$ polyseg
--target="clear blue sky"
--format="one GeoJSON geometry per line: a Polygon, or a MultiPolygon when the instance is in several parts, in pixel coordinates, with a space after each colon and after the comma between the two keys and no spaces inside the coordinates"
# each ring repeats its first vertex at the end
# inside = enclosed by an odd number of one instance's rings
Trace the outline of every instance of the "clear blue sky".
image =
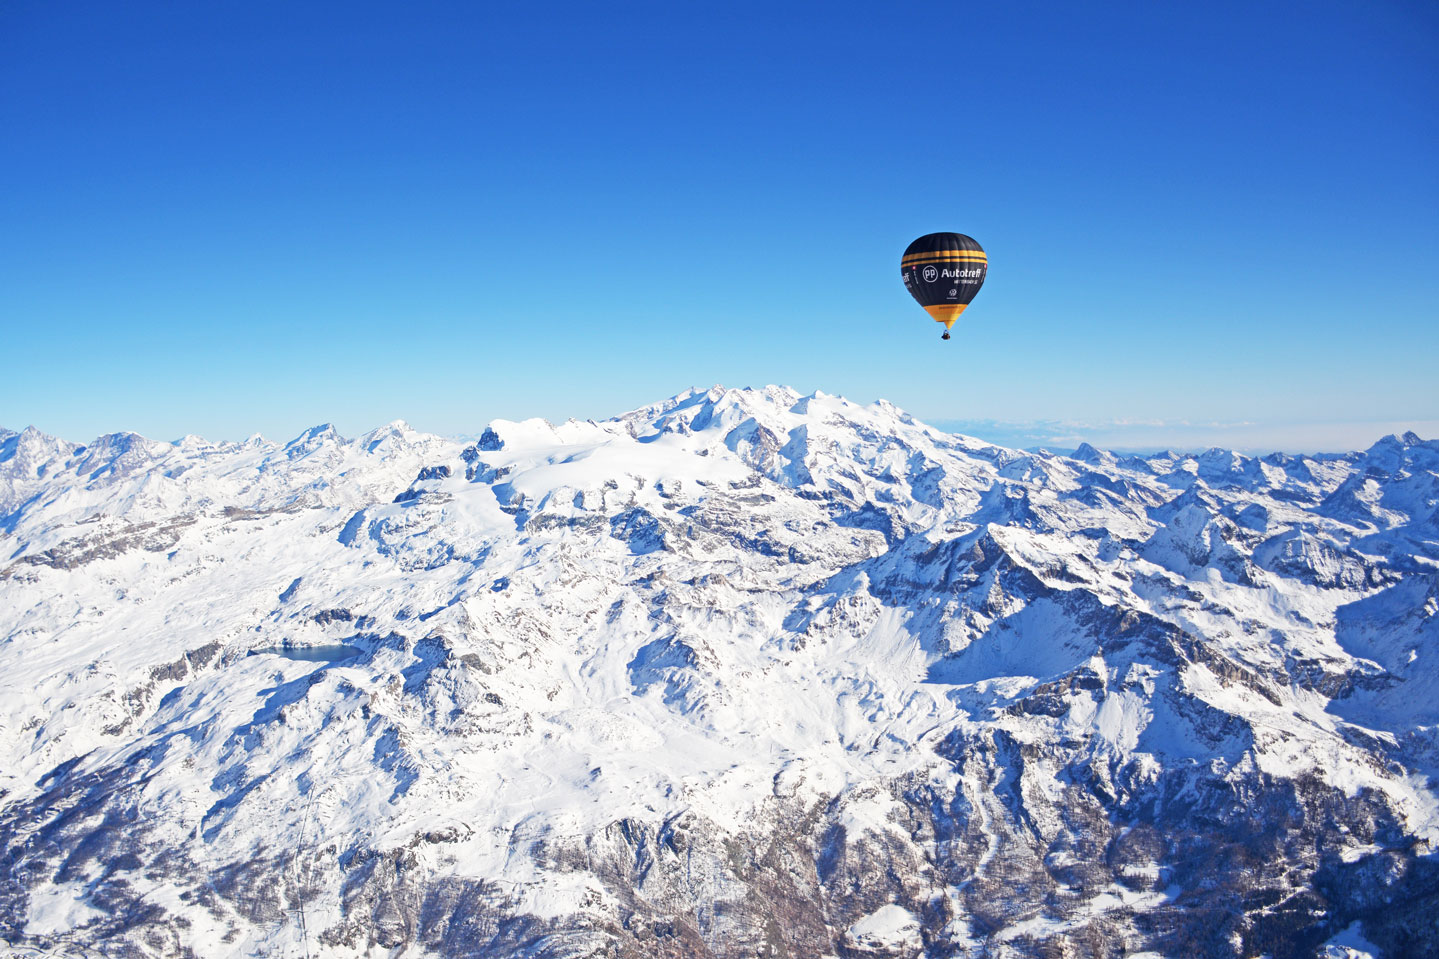
{"type": "Polygon", "coordinates": [[[1439,4],[1430,2],[994,4],[58,2],[11,0],[0,6],[0,419],[81,440],[122,428],[157,437],[287,437],[324,420],[351,435],[400,416],[431,432],[476,433],[493,416],[602,417],[696,386],[784,384],[869,401],[882,395],[926,419],[1005,439],[1091,437],[1105,444],[1345,448],[1405,423],[1435,432],[1439,411],[1439,4]],[[897,259],[914,236],[942,229],[971,233],[990,251],[989,280],[948,344],[901,287],[897,259]]]}

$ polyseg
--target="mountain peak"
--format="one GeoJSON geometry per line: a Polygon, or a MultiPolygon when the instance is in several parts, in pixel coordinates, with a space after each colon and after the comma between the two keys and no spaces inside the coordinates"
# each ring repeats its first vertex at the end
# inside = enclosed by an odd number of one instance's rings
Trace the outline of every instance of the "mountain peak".
{"type": "Polygon", "coordinates": [[[333,425],[327,422],[308,428],[287,443],[286,448],[305,446],[311,446],[326,442],[341,444],[346,442],[333,425]]]}
{"type": "Polygon", "coordinates": [[[1081,442],[1069,458],[1095,465],[1109,464],[1116,461],[1115,457],[1106,451],[1102,451],[1087,442],[1081,442]]]}

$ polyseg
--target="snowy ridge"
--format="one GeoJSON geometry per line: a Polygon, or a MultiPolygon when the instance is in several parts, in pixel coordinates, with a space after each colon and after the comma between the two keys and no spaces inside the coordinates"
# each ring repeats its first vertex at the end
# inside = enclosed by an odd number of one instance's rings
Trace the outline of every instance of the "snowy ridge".
{"type": "Polygon", "coordinates": [[[158,442],[118,433],[81,447],[29,430],[0,436],[0,940],[31,949],[129,948],[134,955],[749,956],[1041,955],[1053,943],[1101,942],[1171,955],[1313,955],[1358,921],[1375,947],[1400,954],[1433,924],[1439,809],[1431,778],[1439,767],[1439,442],[1389,436],[1361,454],[1251,457],[1224,451],[1125,458],[1084,446],[1071,457],[1014,451],[932,429],[888,403],[716,386],[599,422],[494,421],[473,445],[422,434],[397,421],[351,441],[322,425],[287,443],[158,442]]]}

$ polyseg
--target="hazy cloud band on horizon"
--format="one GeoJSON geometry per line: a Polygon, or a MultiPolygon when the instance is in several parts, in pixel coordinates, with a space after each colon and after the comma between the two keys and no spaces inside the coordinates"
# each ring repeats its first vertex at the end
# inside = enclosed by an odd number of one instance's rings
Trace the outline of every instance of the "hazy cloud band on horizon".
{"type": "Polygon", "coordinates": [[[1070,450],[1085,442],[1102,449],[1122,451],[1197,450],[1218,447],[1249,453],[1287,452],[1294,453],[1343,452],[1366,449],[1383,436],[1411,431],[1424,438],[1439,437],[1439,420],[1428,419],[1298,423],[1212,422],[1116,420],[1105,422],[1053,421],[1008,422],[995,420],[945,419],[928,421],[934,426],[1012,448],[1044,447],[1056,451],[1070,450]]]}

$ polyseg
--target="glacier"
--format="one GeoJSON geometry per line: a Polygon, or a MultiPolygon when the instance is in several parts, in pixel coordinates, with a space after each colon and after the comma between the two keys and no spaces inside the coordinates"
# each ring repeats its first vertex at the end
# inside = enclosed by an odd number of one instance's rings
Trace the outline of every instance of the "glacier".
{"type": "Polygon", "coordinates": [[[351,440],[322,425],[288,442],[159,442],[122,432],[79,446],[33,430],[0,432],[0,943],[21,956],[893,957],[1433,955],[1439,927],[1439,443],[1406,433],[1356,453],[1251,457],[1224,450],[1125,457],[1083,445],[1070,456],[1013,450],[933,429],[886,401],[864,406],[821,393],[713,387],[598,422],[493,421],[474,443],[423,434],[398,421],[351,440]]]}

